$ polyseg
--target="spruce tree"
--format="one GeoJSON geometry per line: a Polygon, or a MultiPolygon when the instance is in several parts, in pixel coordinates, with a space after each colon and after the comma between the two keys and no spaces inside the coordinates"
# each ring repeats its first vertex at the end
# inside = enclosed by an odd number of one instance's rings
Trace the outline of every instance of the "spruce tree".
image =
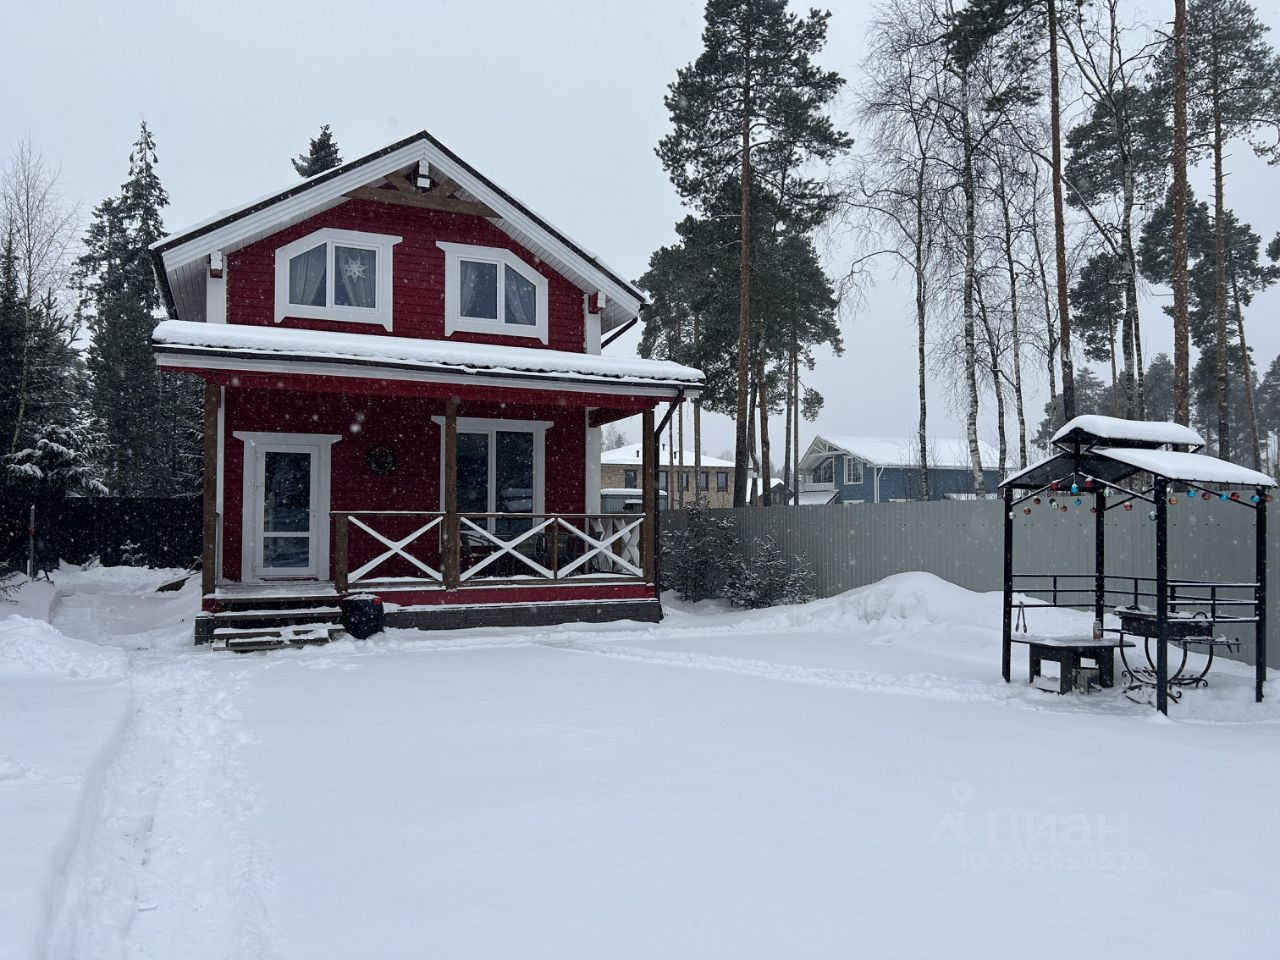
{"type": "Polygon", "coordinates": [[[797,167],[830,160],[850,142],[824,112],[844,82],[836,72],[819,69],[812,60],[825,44],[829,13],[812,9],[804,18],[788,12],[785,0],[707,0],[702,52],[694,62],[679,70],[665,100],[674,129],[658,143],[657,153],[682,198],[703,210],[719,201],[726,183],[738,185],[738,318],[735,360],[737,368],[734,505],[746,505],[748,472],[748,393],[752,369],[750,351],[753,323],[751,311],[752,201],[758,180],[797,207],[824,203],[822,184],[796,173],[797,167]]]}
{"type": "Polygon", "coordinates": [[[80,258],[80,317],[91,333],[88,363],[91,380],[91,409],[105,436],[106,484],[119,496],[168,496],[193,494],[198,490],[200,471],[200,381],[185,375],[161,374],[152,356],[151,337],[163,307],[153,272],[149,246],[164,236],[161,211],[169,202],[155,169],[157,160],[154,139],[144,122],[129,158],[129,175],[118,196],[107,198],[95,208],[85,240],[86,253],[80,258]]]}
{"type": "Polygon", "coordinates": [[[342,161],[336,142],[333,137],[329,125],[325,124],[321,128],[318,135],[310,140],[308,151],[291,161],[293,168],[302,178],[308,178],[340,165],[342,161]]]}
{"type": "Polygon", "coordinates": [[[24,332],[23,306],[19,285],[17,256],[11,234],[6,230],[0,250],[0,438],[9,441],[0,448],[8,452],[15,430],[18,414],[24,332]]]}

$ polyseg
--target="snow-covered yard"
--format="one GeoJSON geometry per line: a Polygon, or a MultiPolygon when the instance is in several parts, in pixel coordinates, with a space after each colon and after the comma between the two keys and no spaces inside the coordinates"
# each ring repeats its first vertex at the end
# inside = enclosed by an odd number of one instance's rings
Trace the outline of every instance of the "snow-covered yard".
{"type": "MultiPolygon", "coordinates": [[[[163,572],[65,569],[0,611],[0,958],[101,958],[602,957],[1181,957],[1271,955],[1280,936],[1273,908],[1277,834],[1269,816],[1280,796],[1280,684],[1271,682],[1267,704],[1252,704],[1249,670],[1233,663],[1215,669],[1210,690],[1190,692],[1167,721],[1111,692],[1066,698],[999,681],[999,601],[914,573],[809,606],[747,613],[704,607],[673,609],[665,623],[423,635],[400,630],[367,642],[236,657],[189,647],[194,592],[154,593],[163,572]]],[[[1070,614],[1032,611],[1034,630],[1066,629],[1070,614]]]]}

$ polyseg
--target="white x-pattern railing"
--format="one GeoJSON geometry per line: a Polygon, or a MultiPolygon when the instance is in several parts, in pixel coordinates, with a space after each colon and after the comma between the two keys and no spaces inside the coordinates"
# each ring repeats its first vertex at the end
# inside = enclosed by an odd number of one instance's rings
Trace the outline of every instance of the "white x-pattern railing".
{"type": "Polygon", "coordinates": [[[443,515],[437,515],[405,537],[394,541],[371,527],[358,516],[349,517],[351,525],[365,532],[388,549],[349,574],[348,579],[350,584],[373,579],[370,575],[373,571],[394,557],[401,558],[425,574],[427,578],[435,582],[443,582],[443,576],[441,572],[408,552],[407,548],[425,534],[437,528],[443,521],[443,515]]]}
{"type": "Polygon", "coordinates": [[[452,515],[442,512],[398,511],[334,511],[339,523],[338,572],[335,577],[345,587],[387,579],[377,573],[388,563],[408,564],[428,583],[446,586],[476,586],[502,579],[528,579],[559,582],[597,577],[611,580],[645,578],[642,541],[644,516],[635,514],[553,515],[510,514],[452,515]],[[383,550],[347,574],[352,529],[372,538],[383,550]],[[414,529],[405,535],[384,533],[375,527],[387,521],[411,519],[414,529]],[[454,524],[454,553],[449,549],[451,520],[454,524]],[[455,560],[450,574],[450,557],[455,560]]]}

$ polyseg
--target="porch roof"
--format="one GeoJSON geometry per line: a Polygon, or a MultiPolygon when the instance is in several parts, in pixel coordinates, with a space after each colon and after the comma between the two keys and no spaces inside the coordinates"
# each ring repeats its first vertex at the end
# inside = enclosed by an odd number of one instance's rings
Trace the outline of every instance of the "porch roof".
{"type": "Polygon", "coordinates": [[[309,373],[372,379],[393,376],[442,382],[487,382],[530,389],[551,389],[695,398],[703,391],[704,375],[696,369],[668,361],[606,356],[544,349],[287,328],[167,320],[158,324],[153,335],[153,349],[161,366],[184,368],[309,373]]]}

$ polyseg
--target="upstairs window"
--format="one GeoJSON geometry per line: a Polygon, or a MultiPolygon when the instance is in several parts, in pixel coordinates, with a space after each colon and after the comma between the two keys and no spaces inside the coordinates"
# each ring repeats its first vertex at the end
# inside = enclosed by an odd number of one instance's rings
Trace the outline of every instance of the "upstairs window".
{"type": "Polygon", "coordinates": [[[275,321],[279,322],[288,317],[346,322],[379,324],[389,330],[392,326],[392,246],[401,241],[400,237],[326,228],[279,248],[276,252],[275,271],[275,321]]]}
{"type": "Polygon", "coordinates": [[[848,457],[845,461],[846,484],[855,485],[863,483],[863,466],[862,461],[848,457]]]}
{"type": "Polygon", "coordinates": [[[443,242],[437,243],[445,253],[445,336],[461,331],[536,338],[546,343],[548,339],[548,283],[546,278],[510,250],[443,242]]]}

